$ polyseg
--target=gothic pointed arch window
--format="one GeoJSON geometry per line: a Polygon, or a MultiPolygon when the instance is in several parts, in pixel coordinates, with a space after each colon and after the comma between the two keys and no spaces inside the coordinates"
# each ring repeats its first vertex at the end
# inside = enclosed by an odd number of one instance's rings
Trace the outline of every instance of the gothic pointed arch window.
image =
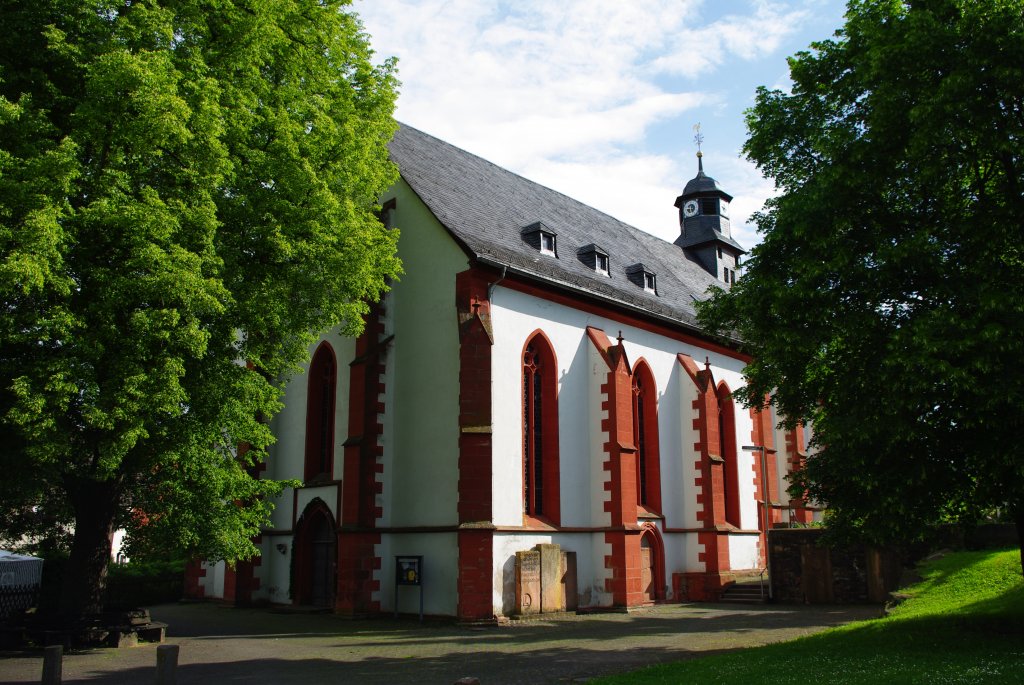
{"type": "Polygon", "coordinates": [[[738,459],[736,437],[735,409],[731,391],[723,380],[717,387],[718,405],[718,423],[721,454],[724,470],[724,507],[725,521],[737,528],[741,528],[739,485],[738,459]]]}
{"type": "Polygon", "coordinates": [[[560,517],[557,386],[557,365],[552,346],[542,332],[537,331],[530,337],[523,350],[522,359],[522,376],[523,502],[525,518],[558,524],[560,517]]]}
{"type": "Polygon", "coordinates": [[[336,358],[332,346],[325,341],[320,344],[313,356],[308,373],[304,478],[307,483],[316,480],[329,480],[333,478],[334,435],[337,370],[336,358]]]}
{"type": "Polygon", "coordinates": [[[641,359],[634,366],[632,378],[633,425],[634,441],[637,451],[637,504],[655,514],[661,510],[660,458],[657,405],[657,389],[650,367],[641,359]]]}

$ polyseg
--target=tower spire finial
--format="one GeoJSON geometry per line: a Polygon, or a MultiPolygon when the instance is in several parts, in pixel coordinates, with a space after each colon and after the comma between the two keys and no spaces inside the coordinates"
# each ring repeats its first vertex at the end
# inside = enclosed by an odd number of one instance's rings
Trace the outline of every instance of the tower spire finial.
{"type": "Polygon", "coordinates": [[[692,127],[695,133],[694,137],[694,141],[697,147],[697,151],[696,155],[698,159],[698,172],[699,174],[703,173],[702,158],[702,154],[701,147],[704,140],[704,137],[701,131],[701,125],[699,121],[692,127]]]}

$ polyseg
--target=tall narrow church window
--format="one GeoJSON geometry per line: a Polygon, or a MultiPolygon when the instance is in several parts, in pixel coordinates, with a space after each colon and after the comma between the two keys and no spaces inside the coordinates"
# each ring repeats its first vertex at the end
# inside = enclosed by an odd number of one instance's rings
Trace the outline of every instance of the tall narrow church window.
{"type": "Polygon", "coordinates": [[[333,474],[334,424],[337,370],[334,352],[329,343],[323,342],[317,349],[310,364],[307,394],[306,435],[304,477],[307,482],[319,478],[331,478],[333,474]]]}
{"type": "Polygon", "coordinates": [[[531,338],[524,349],[522,361],[523,445],[523,498],[524,514],[529,517],[540,518],[557,523],[559,516],[559,476],[556,384],[557,380],[555,360],[550,346],[542,334],[538,333],[531,338]]]}
{"type": "Polygon", "coordinates": [[[725,516],[725,522],[741,528],[738,460],[736,440],[735,410],[731,392],[724,382],[718,385],[719,411],[719,432],[722,455],[724,463],[724,486],[725,516]]]}
{"type": "Polygon", "coordinates": [[[644,431],[646,424],[644,412],[643,384],[641,378],[634,375],[633,387],[634,397],[634,425],[635,445],[637,449],[638,483],[638,499],[641,504],[645,504],[647,500],[646,461],[646,450],[644,431]]]}
{"type": "Polygon", "coordinates": [[[660,486],[660,466],[656,390],[652,374],[646,363],[638,362],[632,375],[633,393],[633,413],[634,441],[637,451],[637,500],[638,504],[652,511],[659,511],[661,507],[660,486]]]}
{"type": "Polygon", "coordinates": [[[524,352],[523,389],[524,423],[524,453],[527,457],[524,461],[524,507],[526,512],[533,515],[543,514],[543,396],[541,369],[542,364],[532,343],[524,352]]]}

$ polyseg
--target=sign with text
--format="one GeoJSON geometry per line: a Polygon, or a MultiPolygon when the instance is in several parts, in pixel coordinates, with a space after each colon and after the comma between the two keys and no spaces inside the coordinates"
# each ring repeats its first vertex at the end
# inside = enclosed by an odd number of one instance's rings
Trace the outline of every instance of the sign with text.
{"type": "Polygon", "coordinates": [[[403,585],[420,586],[422,583],[422,556],[396,556],[396,585],[403,585]]]}

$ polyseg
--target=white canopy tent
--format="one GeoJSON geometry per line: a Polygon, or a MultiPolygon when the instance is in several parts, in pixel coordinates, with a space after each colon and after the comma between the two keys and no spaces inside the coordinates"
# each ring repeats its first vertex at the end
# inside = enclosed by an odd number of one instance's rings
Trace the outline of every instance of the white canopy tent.
{"type": "Polygon", "coordinates": [[[41,581],[43,560],[39,558],[0,550],[0,588],[34,586],[38,586],[41,581]]]}
{"type": "Polygon", "coordinates": [[[34,604],[42,578],[43,560],[35,557],[0,550],[0,618],[6,617],[16,611],[30,608],[34,604]]]}

